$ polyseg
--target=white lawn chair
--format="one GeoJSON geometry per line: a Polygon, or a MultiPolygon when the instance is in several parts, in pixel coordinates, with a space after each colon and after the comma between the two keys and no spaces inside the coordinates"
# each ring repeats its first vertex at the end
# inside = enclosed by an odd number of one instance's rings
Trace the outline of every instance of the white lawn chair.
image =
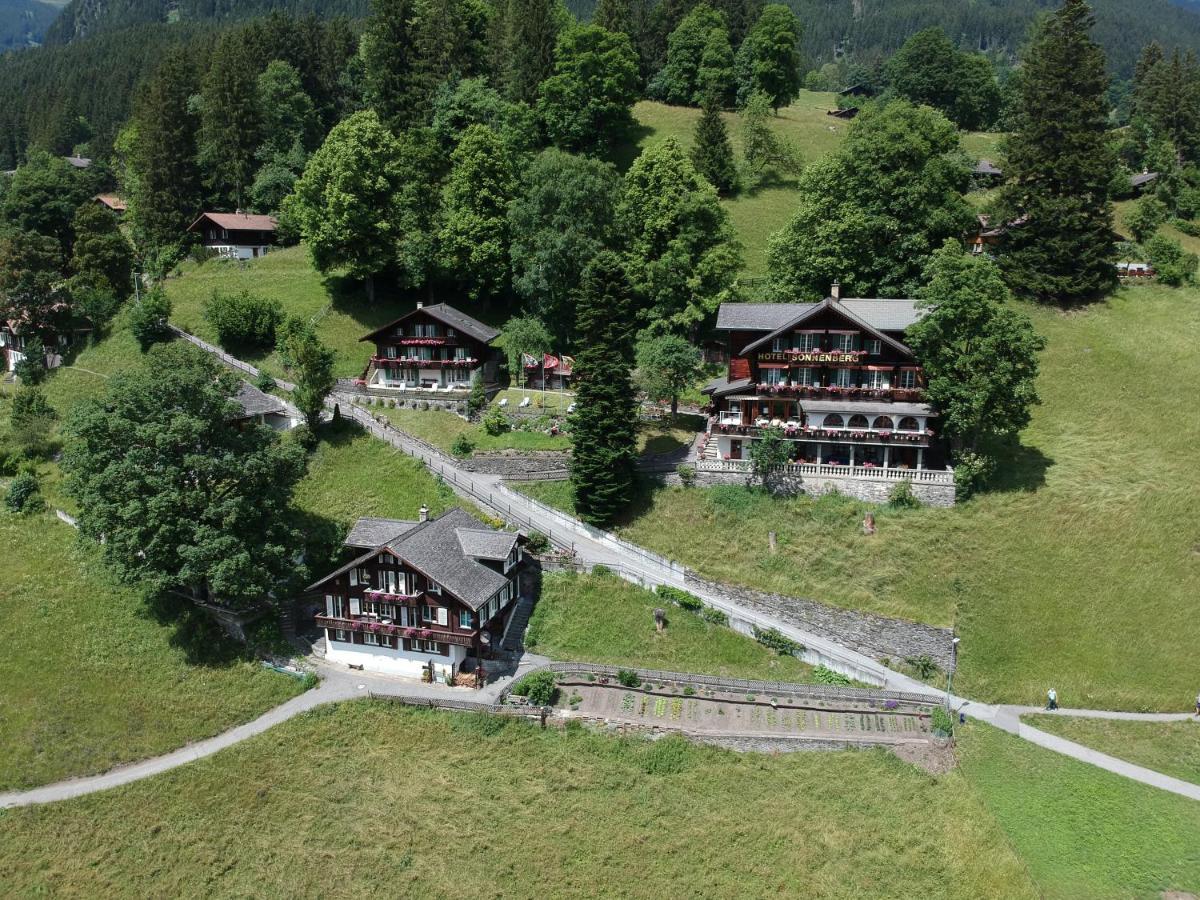
{"type": "Polygon", "coordinates": [[[531,397],[526,397],[522,399],[519,405],[520,408],[525,408],[531,405],[531,397]]]}
{"type": "Polygon", "coordinates": [[[576,407],[576,403],[572,402],[566,409],[567,414],[571,414],[575,411],[576,407]]]}
{"type": "Polygon", "coordinates": [[[508,398],[501,398],[498,405],[502,408],[508,406],[508,398]]]}

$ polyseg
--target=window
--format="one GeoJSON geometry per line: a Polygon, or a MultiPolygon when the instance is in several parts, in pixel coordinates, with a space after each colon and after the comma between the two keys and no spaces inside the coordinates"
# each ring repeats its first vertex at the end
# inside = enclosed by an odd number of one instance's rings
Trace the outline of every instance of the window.
{"type": "Polygon", "coordinates": [[[468,358],[468,348],[459,346],[454,349],[454,358],[458,360],[464,360],[468,358]]]}
{"type": "Polygon", "coordinates": [[[364,643],[368,645],[375,646],[379,646],[379,636],[371,632],[364,632],[364,643]]]}
{"type": "Polygon", "coordinates": [[[919,424],[916,418],[909,416],[907,416],[900,419],[898,427],[898,430],[903,431],[908,431],[912,432],[919,431],[919,424]]]}
{"type": "Polygon", "coordinates": [[[918,384],[917,379],[917,370],[909,368],[907,369],[902,369],[899,374],[898,387],[901,389],[911,390],[917,388],[918,384]]]}
{"type": "Polygon", "coordinates": [[[831,378],[831,383],[836,386],[844,388],[852,387],[853,377],[852,370],[847,368],[840,368],[835,370],[831,378]]]}
{"type": "Polygon", "coordinates": [[[864,373],[864,386],[872,389],[879,390],[887,389],[890,384],[890,373],[885,371],[873,370],[869,370],[864,373]]]}
{"type": "Polygon", "coordinates": [[[439,655],[445,655],[441,644],[435,641],[430,641],[418,639],[412,639],[412,650],[416,652],[421,652],[439,655]]]}
{"type": "Polygon", "coordinates": [[[344,618],[346,614],[346,606],[344,597],[335,595],[326,595],[325,599],[326,603],[326,614],[331,617],[340,618],[344,618]]]}
{"type": "Polygon", "coordinates": [[[434,348],[430,347],[418,347],[418,356],[421,361],[431,361],[435,359],[434,352],[434,348]]]}
{"type": "Polygon", "coordinates": [[[380,605],[380,613],[382,617],[395,620],[396,615],[396,608],[394,604],[389,603],[385,603],[380,605]]]}
{"type": "Polygon", "coordinates": [[[875,418],[872,426],[875,430],[884,431],[889,431],[894,430],[894,423],[891,417],[885,416],[880,416],[875,418]]]}
{"type": "Polygon", "coordinates": [[[426,604],[422,604],[420,608],[422,621],[429,623],[433,621],[433,617],[434,615],[432,607],[426,604]]]}
{"type": "Polygon", "coordinates": [[[849,334],[836,334],[832,335],[832,346],[834,350],[845,352],[854,350],[857,337],[856,334],[851,333],[849,334]]]}
{"type": "Polygon", "coordinates": [[[443,626],[448,626],[448,610],[442,606],[436,609],[436,620],[438,625],[443,626]]]}
{"type": "Polygon", "coordinates": [[[772,339],[772,351],[777,353],[785,351],[787,348],[787,339],[784,337],[776,337],[772,339]]]}
{"type": "Polygon", "coordinates": [[[882,350],[882,341],[878,339],[871,339],[867,341],[867,348],[870,354],[877,356],[881,354],[882,350]]]}
{"type": "Polygon", "coordinates": [[[365,615],[379,615],[380,604],[377,601],[365,600],[362,603],[362,613],[365,615]]]}
{"type": "Polygon", "coordinates": [[[385,349],[385,354],[386,358],[391,359],[396,359],[398,356],[398,350],[396,346],[389,345],[385,349]]]}
{"type": "Polygon", "coordinates": [[[806,367],[798,369],[795,379],[796,383],[803,386],[814,386],[819,384],[819,378],[815,369],[806,367]]]}
{"type": "Polygon", "coordinates": [[[474,619],[473,614],[469,611],[463,610],[459,612],[459,627],[462,629],[469,630],[473,628],[474,619]]]}
{"type": "Polygon", "coordinates": [[[857,414],[850,417],[848,428],[861,430],[869,428],[868,421],[864,415],[857,414]]]}
{"type": "Polygon", "coordinates": [[[763,376],[762,383],[769,385],[778,385],[785,382],[785,378],[786,370],[777,368],[769,368],[762,371],[763,376]]]}
{"type": "Polygon", "coordinates": [[[815,332],[798,332],[793,335],[793,349],[804,352],[810,352],[819,350],[819,334],[815,332]]]}
{"type": "Polygon", "coordinates": [[[352,568],[349,573],[349,582],[350,586],[358,586],[358,572],[356,568],[352,568]]]}
{"type": "Polygon", "coordinates": [[[349,609],[350,615],[361,615],[360,606],[360,599],[351,597],[349,603],[349,609]]]}
{"type": "Polygon", "coordinates": [[[825,416],[823,423],[823,427],[828,428],[840,428],[844,427],[844,421],[841,415],[835,414],[829,414],[825,416]]]}
{"type": "Polygon", "coordinates": [[[340,642],[349,642],[349,631],[342,629],[337,629],[334,633],[334,639],[340,642]]]}
{"type": "Polygon", "coordinates": [[[456,333],[454,329],[448,327],[446,330],[446,337],[451,338],[456,338],[456,333]]]}

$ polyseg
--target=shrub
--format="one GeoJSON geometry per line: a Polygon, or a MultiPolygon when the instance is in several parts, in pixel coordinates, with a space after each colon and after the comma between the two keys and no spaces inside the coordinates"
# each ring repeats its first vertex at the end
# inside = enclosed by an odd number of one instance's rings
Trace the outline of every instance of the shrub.
{"type": "Polygon", "coordinates": [[[708,623],[721,626],[727,626],[729,622],[728,615],[722,611],[711,607],[705,606],[700,612],[701,618],[708,623]]]}
{"type": "Polygon", "coordinates": [[[13,371],[23,384],[32,386],[40,384],[47,377],[47,370],[45,358],[46,353],[44,345],[40,337],[33,336],[26,343],[23,353],[23,359],[16,363],[13,371]]]}
{"type": "Polygon", "coordinates": [[[960,500],[966,499],[985,487],[995,469],[995,460],[988,456],[967,451],[959,453],[955,461],[954,475],[957,497],[960,500]]]}
{"type": "Polygon", "coordinates": [[[498,436],[506,433],[511,430],[511,424],[507,416],[506,417],[499,407],[493,407],[484,418],[482,424],[487,434],[491,436],[498,436]]]}
{"type": "Polygon", "coordinates": [[[451,453],[457,457],[463,458],[468,457],[474,452],[476,444],[465,432],[456,437],[451,446],[451,453]]]}
{"type": "Polygon", "coordinates": [[[1153,196],[1147,196],[1136,201],[1126,217],[1126,224],[1136,241],[1145,242],[1154,234],[1160,224],[1168,218],[1168,211],[1166,205],[1153,196]]]}
{"type": "Polygon", "coordinates": [[[215,328],[222,346],[273,347],[276,340],[276,330],[284,318],[283,308],[279,301],[258,296],[244,290],[230,295],[215,290],[204,306],[204,314],[207,321],[215,328]]]}
{"type": "Polygon", "coordinates": [[[931,724],[935,733],[950,736],[953,734],[954,726],[954,721],[952,716],[943,706],[938,706],[933,709],[931,717],[931,724]]]}
{"type": "Polygon", "coordinates": [[[822,665],[818,665],[813,672],[813,679],[818,683],[831,685],[846,686],[852,682],[849,678],[822,665]]]}
{"type": "Polygon", "coordinates": [[[550,546],[550,540],[544,533],[537,531],[533,531],[528,535],[526,549],[533,554],[541,554],[547,551],[550,546]]]}
{"type": "Polygon", "coordinates": [[[473,417],[479,413],[486,405],[487,397],[486,390],[482,380],[477,373],[472,379],[470,391],[467,402],[468,417],[473,417]]]}
{"type": "Polygon", "coordinates": [[[650,775],[677,775],[687,769],[694,751],[686,739],[677,735],[670,735],[651,742],[643,751],[643,770],[650,775]]]}
{"type": "Polygon", "coordinates": [[[512,687],[511,693],[517,696],[526,696],[530,704],[537,706],[543,706],[551,704],[558,692],[558,688],[553,673],[546,671],[540,671],[525,676],[512,687]]]}
{"type": "Polygon", "coordinates": [[[273,391],[277,388],[277,382],[271,375],[263,371],[260,371],[254,383],[257,388],[265,393],[269,393],[273,391]]]}
{"type": "Polygon", "coordinates": [[[607,566],[600,564],[598,564],[592,567],[591,573],[593,576],[600,577],[614,577],[614,572],[607,566]]]}
{"type": "Polygon", "coordinates": [[[2,446],[0,446],[0,476],[11,476],[16,474],[21,460],[21,454],[14,449],[2,446]]]}
{"type": "Polygon", "coordinates": [[[684,590],[667,585],[659,585],[655,590],[656,594],[668,601],[673,603],[686,610],[698,612],[703,608],[703,603],[700,598],[684,590]]]}
{"type": "Polygon", "coordinates": [[[804,646],[783,634],[777,629],[773,628],[761,629],[756,626],[752,626],[753,635],[756,641],[776,651],[782,655],[798,655],[804,651],[804,646]]]}
{"type": "Polygon", "coordinates": [[[305,690],[309,690],[318,686],[319,682],[319,679],[317,675],[311,672],[306,672],[301,681],[302,686],[305,690]]]}
{"type": "Polygon", "coordinates": [[[1171,225],[1179,231],[1191,237],[1200,237],[1200,223],[1186,219],[1178,218],[1171,220],[1171,225]]]}
{"type": "Polygon", "coordinates": [[[697,476],[696,468],[694,466],[682,465],[677,468],[677,472],[679,476],[681,483],[684,487],[692,487],[695,485],[697,476]]]}
{"type": "Polygon", "coordinates": [[[889,493],[889,505],[896,509],[906,509],[917,508],[921,505],[913,490],[910,479],[904,479],[895,485],[889,493]]]}
{"type": "Polygon", "coordinates": [[[17,475],[11,483],[5,498],[5,504],[8,510],[17,513],[32,512],[41,509],[43,505],[41,498],[37,476],[31,472],[25,471],[17,475]]]}
{"type": "Polygon", "coordinates": [[[924,654],[919,656],[906,658],[906,662],[915,672],[920,679],[928,679],[934,676],[939,670],[938,666],[929,655],[924,654]]]}
{"type": "Polygon", "coordinates": [[[154,343],[167,340],[171,334],[168,323],[172,308],[171,301],[160,287],[155,287],[131,307],[129,315],[130,330],[144,352],[154,343]]]}
{"type": "Polygon", "coordinates": [[[10,419],[14,441],[27,456],[35,457],[48,455],[50,451],[49,435],[58,416],[38,387],[22,386],[14,395],[10,419]]]}
{"type": "Polygon", "coordinates": [[[639,686],[641,682],[637,673],[631,670],[621,669],[616,676],[619,684],[627,688],[635,688],[639,686]]]}
{"type": "Polygon", "coordinates": [[[1199,259],[1194,253],[1185,253],[1179,242],[1160,234],[1156,234],[1145,243],[1144,247],[1148,261],[1154,267],[1157,279],[1164,285],[1177,286],[1194,283],[1199,259]]]}

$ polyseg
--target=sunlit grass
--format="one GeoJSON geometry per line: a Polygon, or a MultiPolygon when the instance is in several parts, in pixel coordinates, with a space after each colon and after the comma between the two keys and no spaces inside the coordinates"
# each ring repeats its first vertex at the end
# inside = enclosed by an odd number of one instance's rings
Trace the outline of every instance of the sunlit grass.
{"type": "Polygon", "coordinates": [[[1200,785],[1200,722],[1193,720],[1173,722],[1149,722],[1101,719],[1048,714],[1022,716],[1022,720],[1036,727],[1121,759],[1200,785]]]}

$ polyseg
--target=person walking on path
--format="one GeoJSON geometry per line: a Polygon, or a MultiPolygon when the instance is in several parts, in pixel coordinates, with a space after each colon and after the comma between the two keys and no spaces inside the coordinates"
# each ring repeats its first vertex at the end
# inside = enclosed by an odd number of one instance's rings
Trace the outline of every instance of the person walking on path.
{"type": "MultiPolygon", "coordinates": [[[[1047,703],[1046,710],[1058,710],[1057,695],[1055,689],[1051,688],[1047,692],[1047,703]]],[[[1200,706],[1200,698],[1198,698],[1198,706],[1200,706]]]]}

